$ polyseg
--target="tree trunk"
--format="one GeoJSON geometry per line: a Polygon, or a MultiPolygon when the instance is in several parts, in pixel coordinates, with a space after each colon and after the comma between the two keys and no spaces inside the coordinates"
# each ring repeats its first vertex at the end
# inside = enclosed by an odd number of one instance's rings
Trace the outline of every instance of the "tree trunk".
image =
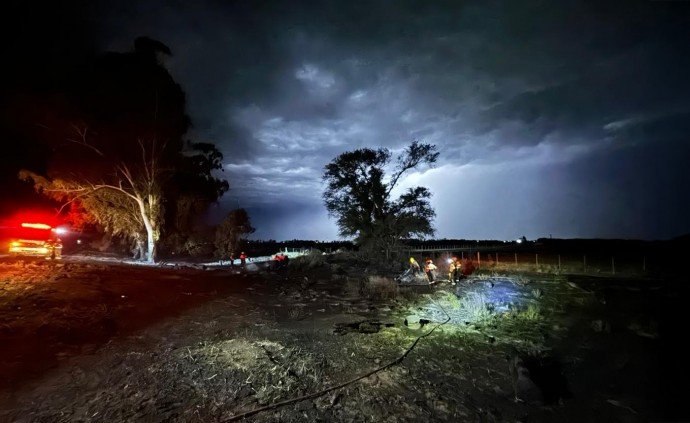
{"type": "Polygon", "coordinates": [[[144,247],[144,243],[142,239],[138,237],[135,241],[134,251],[133,254],[133,258],[136,260],[143,260],[145,256],[146,252],[144,247]]]}
{"type": "Polygon", "coordinates": [[[156,262],[155,261],[155,243],[154,239],[153,232],[151,225],[147,225],[147,262],[152,263],[156,262]]]}
{"type": "Polygon", "coordinates": [[[153,227],[150,220],[148,214],[147,216],[144,200],[137,196],[137,202],[139,206],[142,218],[146,229],[147,235],[147,241],[146,262],[153,263],[155,258],[154,256],[155,248],[155,244],[153,227]]]}

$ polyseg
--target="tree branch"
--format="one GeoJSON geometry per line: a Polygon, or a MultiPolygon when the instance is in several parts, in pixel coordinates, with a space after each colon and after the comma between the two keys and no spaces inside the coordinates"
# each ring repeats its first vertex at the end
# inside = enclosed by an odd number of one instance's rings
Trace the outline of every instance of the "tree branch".
{"type": "Polygon", "coordinates": [[[67,141],[75,143],[90,149],[95,152],[101,156],[105,156],[102,152],[95,147],[89,144],[86,139],[87,137],[88,128],[86,125],[82,130],[75,124],[71,124],[72,127],[82,140],[76,140],[69,138],[66,139],[67,141]]]}
{"type": "MultiPolygon", "coordinates": [[[[79,198],[87,196],[92,194],[99,190],[104,189],[109,189],[120,192],[124,194],[130,198],[138,202],[139,198],[135,195],[120,187],[108,184],[99,184],[97,185],[93,185],[89,188],[81,187],[70,189],[66,188],[58,189],[46,189],[43,191],[50,192],[57,192],[67,194],[74,194],[72,193],[87,191],[77,196],[79,198]]],[[[77,199],[76,198],[69,201],[71,202],[77,199]]]]}
{"type": "Polygon", "coordinates": [[[428,164],[432,164],[437,160],[439,153],[435,151],[435,146],[428,144],[421,144],[417,141],[414,141],[398,159],[398,169],[392,177],[386,194],[388,196],[393,189],[397,184],[402,175],[411,169],[415,168],[423,162],[427,162],[428,164]]]}

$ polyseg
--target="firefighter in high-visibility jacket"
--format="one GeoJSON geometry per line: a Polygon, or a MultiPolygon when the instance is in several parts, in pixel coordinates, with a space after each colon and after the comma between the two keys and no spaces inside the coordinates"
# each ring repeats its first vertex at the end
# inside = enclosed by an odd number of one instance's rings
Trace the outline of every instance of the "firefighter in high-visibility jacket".
{"type": "Polygon", "coordinates": [[[437,268],[434,264],[430,258],[429,257],[426,261],[426,263],[425,270],[428,278],[429,284],[433,284],[434,282],[434,273],[433,273],[437,268]]]}
{"type": "Polygon", "coordinates": [[[448,280],[454,285],[460,281],[461,269],[461,262],[457,257],[453,257],[453,258],[449,260],[449,267],[448,280]]]}
{"type": "Polygon", "coordinates": [[[457,277],[457,273],[456,262],[455,257],[453,258],[448,260],[449,267],[448,276],[448,280],[454,285],[457,277]]]}
{"type": "Polygon", "coordinates": [[[413,274],[414,275],[415,275],[421,271],[419,263],[412,257],[410,257],[409,262],[410,262],[410,266],[408,270],[408,272],[413,274]]]}

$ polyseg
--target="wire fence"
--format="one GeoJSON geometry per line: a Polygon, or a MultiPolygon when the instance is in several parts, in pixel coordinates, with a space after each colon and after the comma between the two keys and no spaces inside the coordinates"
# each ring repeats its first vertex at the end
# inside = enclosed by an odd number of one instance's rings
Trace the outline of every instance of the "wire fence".
{"type": "Polygon", "coordinates": [[[632,255],[612,255],[597,253],[584,254],[524,253],[509,253],[505,252],[487,253],[478,253],[467,257],[477,261],[477,267],[492,267],[513,266],[519,268],[530,268],[537,271],[564,271],[582,273],[633,274],[645,273],[649,270],[646,256],[632,255]]]}
{"type": "MultiPolygon", "coordinates": [[[[675,249],[616,249],[602,248],[596,251],[585,251],[580,250],[562,251],[537,245],[492,245],[452,244],[446,245],[433,245],[407,246],[395,250],[395,255],[404,267],[409,257],[414,257],[419,260],[433,259],[439,269],[447,267],[447,259],[454,256],[471,263],[474,268],[483,270],[583,274],[604,276],[608,275],[625,276],[632,275],[639,276],[648,275],[677,274],[684,262],[675,249]]],[[[315,246],[287,247],[281,246],[280,251],[287,253],[307,252],[315,246]]],[[[336,252],[337,247],[321,245],[319,250],[326,253],[336,252]]]]}
{"type": "Polygon", "coordinates": [[[612,253],[605,250],[585,252],[575,251],[562,252],[531,246],[513,249],[504,246],[468,245],[435,245],[427,246],[408,247],[398,252],[405,256],[415,257],[422,260],[433,258],[438,267],[445,267],[448,258],[455,256],[466,262],[470,262],[475,269],[513,271],[570,273],[575,274],[620,275],[640,275],[663,271],[669,269],[669,258],[657,253],[634,252],[624,251],[612,253]]]}
{"type": "Polygon", "coordinates": [[[423,250],[407,250],[410,256],[416,255],[422,259],[431,258],[443,266],[447,259],[454,255],[466,263],[470,261],[475,269],[492,270],[504,270],[542,272],[573,273],[611,275],[636,275],[648,273],[653,270],[659,270],[654,265],[656,260],[650,260],[646,255],[632,254],[620,254],[616,255],[601,253],[580,254],[576,253],[528,252],[503,251],[497,252],[463,251],[455,252],[451,249],[443,250],[435,248],[423,250]]]}

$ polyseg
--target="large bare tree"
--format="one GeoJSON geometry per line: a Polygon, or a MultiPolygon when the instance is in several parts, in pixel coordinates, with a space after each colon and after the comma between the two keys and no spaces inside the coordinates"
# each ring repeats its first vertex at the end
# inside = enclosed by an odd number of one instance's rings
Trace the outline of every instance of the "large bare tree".
{"type": "Polygon", "coordinates": [[[164,203],[177,204],[180,197],[197,192],[204,193],[203,201],[214,201],[228,189],[228,183],[213,176],[213,172],[221,168],[222,156],[215,146],[207,143],[185,144],[183,137],[191,123],[185,111],[185,94],[161,63],[161,55],[170,55],[170,49],[159,42],[141,36],[135,42],[135,50],[127,53],[108,53],[81,70],[65,87],[62,100],[50,107],[41,122],[41,135],[51,152],[45,171],[27,170],[20,172],[20,178],[32,181],[39,191],[89,214],[92,220],[110,234],[123,236],[133,242],[139,258],[154,261],[156,246],[164,225],[164,203]],[[169,189],[176,184],[182,188],[169,189]]]}
{"type": "MultiPolygon", "coordinates": [[[[131,239],[135,244],[135,256],[153,263],[155,256],[155,246],[160,236],[161,220],[163,209],[162,188],[165,169],[161,169],[154,142],[148,149],[144,141],[140,140],[141,160],[138,164],[123,162],[101,165],[103,171],[89,174],[76,171],[67,173],[57,174],[52,178],[42,176],[34,172],[22,169],[19,178],[33,182],[38,191],[58,201],[63,202],[63,208],[74,203],[90,216],[92,221],[109,233],[131,239]]],[[[84,137],[81,141],[74,141],[91,152],[94,162],[109,162],[103,152],[88,143],[84,130],[80,132],[84,137]]],[[[90,156],[82,154],[82,158],[90,156]]]]}

